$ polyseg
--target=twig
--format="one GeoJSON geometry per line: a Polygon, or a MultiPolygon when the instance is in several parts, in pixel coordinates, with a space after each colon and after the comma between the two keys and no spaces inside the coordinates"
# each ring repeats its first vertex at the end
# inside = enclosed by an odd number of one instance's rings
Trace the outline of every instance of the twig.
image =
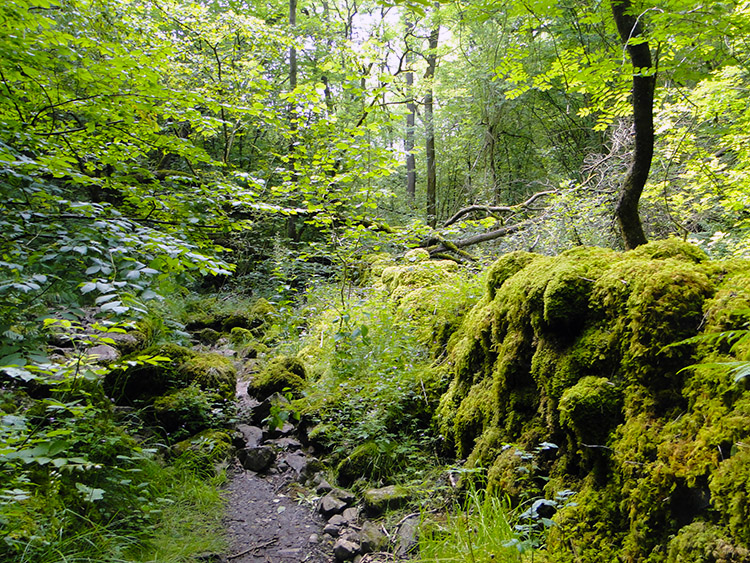
{"type": "Polygon", "coordinates": [[[260,543],[239,553],[232,555],[230,555],[226,558],[229,560],[235,559],[247,554],[258,550],[262,548],[268,547],[278,542],[279,537],[275,537],[267,541],[260,543]]]}

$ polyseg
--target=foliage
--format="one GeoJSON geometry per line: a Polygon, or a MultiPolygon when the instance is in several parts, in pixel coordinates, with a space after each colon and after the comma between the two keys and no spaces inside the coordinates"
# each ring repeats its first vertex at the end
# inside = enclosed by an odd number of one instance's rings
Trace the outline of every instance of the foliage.
{"type": "MultiPolygon", "coordinates": [[[[156,449],[148,449],[134,439],[133,434],[143,431],[137,420],[118,418],[102,388],[101,380],[109,369],[96,364],[85,353],[86,337],[74,336],[74,341],[83,350],[63,360],[2,366],[2,428],[0,522],[8,532],[0,546],[3,560],[27,562],[81,559],[89,561],[138,560],[138,554],[149,550],[152,531],[177,512],[195,522],[196,529],[175,528],[189,540],[181,548],[184,553],[195,553],[206,545],[196,545],[198,524],[211,521],[188,508],[177,509],[172,504],[175,498],[190,499],[196,492],[205,495],[206,486],[194,473],[179,471],[181,486],[176,488],[175,472],[158,461],[156,449]]],[[[173,549],[167,549],[162,560],[177,560],[173,549]]],[[[219,501],[216,496],[213,501],[214,510],[219,501]]]]}
{"type": "Polygon", "coordinates": [[[507,500],[487,494],[480,490],[470,490],[462,504],[456,504],[452,513],[448,514],[445,522],[423,519],[419,547],[419,561],[426,562],[481,563],[488,562],[518,562],[522,560],[519,551],[512,543],[517,537],[512,525],[511,509],[507,500]]]}

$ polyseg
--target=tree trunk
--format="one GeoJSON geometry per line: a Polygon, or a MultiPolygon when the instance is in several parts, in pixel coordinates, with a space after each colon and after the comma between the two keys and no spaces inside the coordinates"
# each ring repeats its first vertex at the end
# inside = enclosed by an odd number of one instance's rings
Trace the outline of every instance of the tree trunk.
{"type": "Polygon", "coordinates": [[[640,38],[643,34],[643,29],[638,17],[631,13],[631,0],[612,0],[613,15],[620,36],[627,49],[633,65],[632,101],[634,122],[635,140],[631,166],[623,183],[616,209],[616,214],[621,230],[626,249],[632,249],[647,242],[642,226],[638,210],[639,201],[650,170],[654,149],[653,105],[656,79],[653,68],[650,50],[648,43],[629,44],[630,40],[640,38]]]}
{"type": "Polygon", "coordinates": [[[413,60],[408,39],[412,32],[415,24],[407,16],[405,21],[406,35],[407,36],[405,61],[407,69],[406,75],[407,105],[406,128],[404,146],[406,154],[407,184],[406,189],[407,201],[410,206],[414,205],[416,190],[416,182],[417,178],[416,169],[416,163],[414,151],[415,141],[415,129],[416,107],[414,99],[414,76],[411,66],[413,60]]]}
{"type": "Polygon", "coordinates": [[[434,26],[430,34],[428,43],[427,66],[425,77],[428,87],[424,102],[425,108],[425,130],[426,136],[425,147],[427,170],[427,187],[426,200],[427,221],[430,226],[435,228],[437,219],[436,192],[437,184],[435,154],[434,115],[433,107],[434,95],[434,78],[437,65],[437,51],[439,36],[439,24],[437,20],[437,5],[436,7],[434,26]]]}

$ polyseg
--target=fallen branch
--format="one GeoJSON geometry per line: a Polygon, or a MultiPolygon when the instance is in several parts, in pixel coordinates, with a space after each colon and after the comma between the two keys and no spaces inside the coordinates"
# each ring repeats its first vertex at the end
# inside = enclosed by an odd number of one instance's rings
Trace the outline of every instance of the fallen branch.
{"type": "Polygon", "coordinates": [[[478,234],[454,241],[443,241],[435,245],[426,248],[431,256],[449,251],[457,252],[458,251],[462,254],[467,254],[462,249],[472,245],[493,240],[521,231],[529,225],[529,221],[523,221],[523,222],[484,233],[478,234]]]}
{"type": "Polygon", "coordinates": [[[511,213],[530,206],[535,201],[541,197],[549,195],[557,194],[558,190],[549,190],[547,191],[537,192],[524,202],[511,206],[472,205],[462,209],[457,212],[442,225],[445,227],[450,226],[466,215],[476,212],[484,212],[489,215],[496,213],[511,213]]]}

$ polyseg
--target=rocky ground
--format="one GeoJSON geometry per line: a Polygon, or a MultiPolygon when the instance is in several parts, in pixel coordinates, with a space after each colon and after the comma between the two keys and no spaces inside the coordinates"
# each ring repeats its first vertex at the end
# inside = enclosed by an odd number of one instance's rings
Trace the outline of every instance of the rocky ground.
{"type": "Polygon", "coordinates": [[[228,470],[226,523],[230,544],[229,553],[218,559],[223,563],[299,562],[320,563],[343,561],[366,563],[407,560],[413,544],[418,515],[407,517],[389,532],[372,517],[393,503],[393,492],[387,489],[374,489],[361,504],[351,492],[330,485],[325,477],[322,464],[306,449],[295,435],[295,428],[287,423],[281,430],[270,432],[261,422],[267,415],[267,405],[257,403],[247,396],[247,382],[240,382],[237,389],[242,423],[238,425],[235,443],[239,454],[228,470]]]}

